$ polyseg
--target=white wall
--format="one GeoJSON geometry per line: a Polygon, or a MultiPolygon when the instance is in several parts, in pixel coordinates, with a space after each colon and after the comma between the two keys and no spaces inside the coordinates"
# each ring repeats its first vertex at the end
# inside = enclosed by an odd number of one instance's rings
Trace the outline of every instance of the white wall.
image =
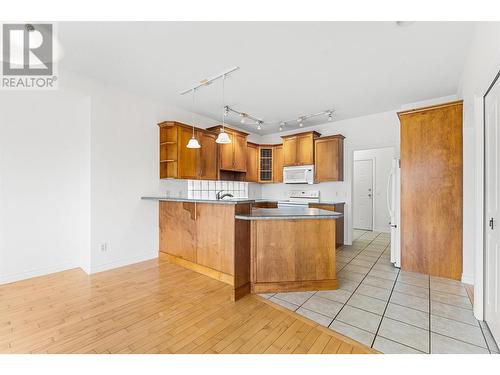
{"type": "MultiPolygon", "coordinates": [[[[175,120],[191,123],[193,114],[158,102],[132,95],[70,72],[60,71],[60,89],[53,92],[44,91],[0,92],[0,282],[6,282],[81,266],[86,272],[95,272],[157,256],[158,244],[157,203],[139,200],[141,196],[164,194],[166,190],[177,190],[180,185],[175,181],[158,181],[158,121],[175,120]],[[101,243],[107,243],[107,251],[103,252],[98,248],[101,243]]],[[[214,126],[216,121],[195,115],[198,127],[214,126]]]]}
{"type": "Polygon", "coordinates": [[[262,198],[281,199],[286,198],[290,190],[304,189],[315,190],[320,190],[321,199],[326,200],[342,201],[346,203],[345,210],[345,217],[344,236],[346,244],[352,244],[352,171],[354,151],[376,148],[393,147],[395,157],[399,157],[399,121],[395,110],[341,121],[337,121],[301,129],[297,128],[284,132],[261,136],[261,142],[271,144],[282,143],[281,136],[302,131],[316,130],[324,136],[328,135],[341,134],[345,136],[344,145],[344,182],[331,182],[307,185],[265,184],[262,188],[262,198]]]}
{"type": "Polygon", "coordinates": [[[1,92],[0,97],[0,284],[79,266],[83,254],[88,248],[88,212],[81,209],[89,199],[88,181],[89,173],[85,159],[89,153],[90,146],[88,137],[89,125],[88,119],[89,101],[82,95],[63,94],[59,92],[46,92],[42,95],[34,92],[1,92]]]}
{"type": "MultiPolygon", "coordinates": [[[[388,148],[381,148],[357,151],[354,152],[354,160],[361,160],[372,159],[374,162],[374,187],[373,196],[374,200],[373,219],[374,217],[373,226],[374,230],[380,232],[390,232],[389,222],[390,218],[387,207],[387,192],[388,180],[392,166],[392,161],[394,157],[394,150],[393,146],[388,148]]],[[[355,200],[353,200],[353,205],[355,205],[355,200]]],[[[356,184],[357,180],[352,182],[356,184]]]]}
{"type": "Polygon", "coordinates": [[[464,121],[463,125],[464,137],[464,186],[464,223],[463,244],[464,252],[462,281],[475,284],[475,297],[474,312],[477,318],[482,319],[483,275],[483,214],[482,210],[483,194],[483,154],[484,150],[483,135],[483,117],[482,98],[496,75],[500,70],[500,24],[496,22],[482,22],[477,24],[476,31],[468,52],[459,88],[459,94],[464,100],[464,121]]]}

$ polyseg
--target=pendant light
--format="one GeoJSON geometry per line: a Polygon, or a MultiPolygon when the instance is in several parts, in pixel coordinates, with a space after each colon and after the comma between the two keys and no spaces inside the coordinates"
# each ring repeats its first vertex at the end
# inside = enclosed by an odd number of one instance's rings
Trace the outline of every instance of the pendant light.
{"type": "Polygon", "coordinates": [[[223,116],[222,127],[218,136],[216,140],[216,143],[221,144],[230,144],[231,140],[228,135],[224,130],[225,128],[225,114],[226,110],[225,103],[225,96],[224,98],[225,90],[225,82],[226,76],[225,74],[222,78],[222,103],[224,110],[223,116]]]}
{"type": "MultiPolygon", "coordinates": [[[[186,146],[188,148],[192,149],[196,149],[201,148],[201,147],[198,141],[195,136],[195,127],[194,125],[195,121],[194,117],[195,118],[194,112],[193,113],[193,118],[192,123],[193,121],[192,132],[192,136],[190,140],[188,142],[186,146]]],[[[194,111],[195,98],[196,89],[197,88],[193,89],[193,109],[194,111]]]]}

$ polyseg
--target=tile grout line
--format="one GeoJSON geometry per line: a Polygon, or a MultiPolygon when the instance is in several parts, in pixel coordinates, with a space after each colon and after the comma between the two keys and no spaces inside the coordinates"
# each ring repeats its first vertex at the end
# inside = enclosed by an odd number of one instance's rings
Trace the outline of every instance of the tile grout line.
{"type": "Polygon", "coordinates": [[[487,341],[482,327],[480,323],[479,326],[479,327],[481,331],[482,335],[486,345],[486,347],[490,354],[492,354],[491,350],[489,346],[488,341],[487,341]]]}
{"type": "Polygon", "coordinates": [[[398,277],[399,277],[400,269],[399,270],[397,273],[397,275],[390,293],[389,298],[383,312],[382,317],[377,328],[376,332],[371,345],[372,349],[378,334],[379,330],[383,320],[384,320],[385,314],[389,303],[393,293],[398,277]]]}
{"type": "MultiPolygon", "coordinates": [[[[329,329],[337,317],[342,311],[352,297],[365,279],[371,271],[376,263],[379,261],[383,254],[389,246],[388,244],[385,249],[382,252],[377,259],[377,261],[371,266],[369,271],[366,274],[360,281],[356,288],[353,291],[351,295],[346,301],[342,307],[337,313],[328,327],[329,329]]],[[[374,238],[356,255],[354,259],[372,243],[380,234],[374,238]]],[[[361,328],[357,327],[355,327],[359,329],[361,328]]]]}
{"type": "MultiPolygon", "coordinates": [[[[343,269],[374,241],[374,239],[373,239],[363,248],[347,263],[338,271],[336,271],[336,273],[343,269]]],[[[333,320],[328,324],[327,329],[332,324],[336,317],[337,317],[338,313],[332,318],[330,317],[315,311],[308,309],[305,307],[303,308],[307,310],[326,317],[333,320]]],[[[317,294],[318,291],[316,291],[306,300],[296,309],[293,311],[295,312],[301,308],[302,308],[305,303],[310,299],[317,294]]],[[[350,298],[349,296],[349,298],[343,305],[339,313],[347,303],[350,298]]],[[[318,298],[322,298],[330,301],[329,299],[321,297],[322,296],[317,296],[318,298]]],[[[355,291],[353,291],[351,295],[352,296],[353,295],[355,291]]],[[[332,302],[336,302],[340,303],[341,302],[335,301],[332,302]]],[[[374,238],[376,238],[380,235],[378,235],[374,238]]],[[[337,251],[335,249],[335,255],[337,251]]],[[[358,288],[361,283],[361,281],[358,286],[358,288]]],[[[377,260],[378,262],[378,257],[377,260]]]]}
{"type": "Polygon", "coordinates": [[[429,321],[428,332],[429,330],[428,337],[429,342],[428,344],[429,350],[429,354],[432,354],[432,346],[431,342],[432,342],[431,338],[432,340],[431,317],[432,312],[431,307],[431,283],[430,274],[428,277],[428,284],[429,300],[428,304],[429,308],[429,321]]]}

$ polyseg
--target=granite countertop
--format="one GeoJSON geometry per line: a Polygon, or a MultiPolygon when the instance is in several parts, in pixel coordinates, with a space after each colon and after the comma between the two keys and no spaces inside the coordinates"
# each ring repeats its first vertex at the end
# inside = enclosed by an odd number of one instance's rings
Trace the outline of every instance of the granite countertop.
{"type": "Polygon", "coordinates": [[[281,220],[304,219],[335,219],[344,216],[340,213],[314,208],[292,207],[284,207],[280,208],[255,208],[248,214],[241,214],[235,215],[235,219],[248,220],[281,220]]]}
{"type": "Polygon", "coordinates": [[[225,198],[220,200],[212,199],[193,198],[183,197],[153,196],[145,196],[140,198],[146,200],[162,201],[183,202],[202,203],[225,204],[232,204],[251,203],[255,201],[254,199],[242,198],[225,198]]]}

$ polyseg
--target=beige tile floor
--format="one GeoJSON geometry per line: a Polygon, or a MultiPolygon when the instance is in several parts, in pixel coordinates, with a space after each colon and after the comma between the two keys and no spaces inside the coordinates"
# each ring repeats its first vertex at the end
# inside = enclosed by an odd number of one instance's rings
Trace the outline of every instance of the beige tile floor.
{"type": "Polygon", "coordinates": [[[472,310],[472,305],[462,284],[457,281],[401,271],[390,263],[390,236],[386,233],[355,230],[353,246],[345,246],[337,250],[337,274],[339,281],[339,289],[330,291],[282,293],[261,295],[265,298],[311,319],[323,325],[385,353],[498,353],[499,350],[486,324],[475,319],[472,310]]]}

